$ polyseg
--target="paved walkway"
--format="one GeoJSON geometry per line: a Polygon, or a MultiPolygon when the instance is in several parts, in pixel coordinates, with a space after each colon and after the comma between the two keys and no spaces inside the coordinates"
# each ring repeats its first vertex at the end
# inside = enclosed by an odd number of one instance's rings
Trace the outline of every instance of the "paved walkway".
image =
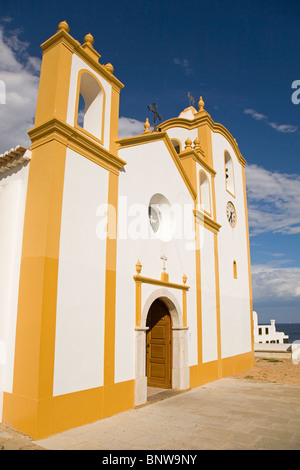
{"type": "Polygon", "coordinates": [[[197,450],[208,449],[212,450],[225,449],[300,450],[300,386],[258,382],[231,378],[226,378],[205,385],[196,389],[132,410],[31,443],[52,450],[197,450]]]}

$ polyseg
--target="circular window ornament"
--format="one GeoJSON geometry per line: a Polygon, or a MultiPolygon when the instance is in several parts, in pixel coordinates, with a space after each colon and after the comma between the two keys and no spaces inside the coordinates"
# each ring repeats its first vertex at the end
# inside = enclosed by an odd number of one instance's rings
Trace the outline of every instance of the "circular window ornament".
{"type": "Polygon", "coordinates": [[[148,212],[149,222],[152,230],[156,238],[158,238],[163,241],[170,241],[174,234],[174,216],[172,208],[168,200],[161,194],[156,194],[151,197],[148,208],[148,212]]]}
{"type": "Polygon", "coordinates": [[[228,201],[226,207],[226,211],[227,219],[231,227],[233,228],[236,226],[236,222],[237,220],[235,207],[231,201],[228,201]]]}

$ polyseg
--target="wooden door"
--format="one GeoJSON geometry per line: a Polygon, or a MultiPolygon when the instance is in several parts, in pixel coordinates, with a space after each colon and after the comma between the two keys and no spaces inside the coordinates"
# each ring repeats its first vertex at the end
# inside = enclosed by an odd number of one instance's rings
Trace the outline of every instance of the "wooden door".
{"type": "Polygon", "coordinates": [[[171,326],[171,319],[170,314],[166,306],[161,300],[157,299],[150,307],[147,319],[147,325],[149,328],[146,339],[146,359],[147,381],[147,385],[152,387],[171,388],[171,353],[172,349],[171,326]]]}

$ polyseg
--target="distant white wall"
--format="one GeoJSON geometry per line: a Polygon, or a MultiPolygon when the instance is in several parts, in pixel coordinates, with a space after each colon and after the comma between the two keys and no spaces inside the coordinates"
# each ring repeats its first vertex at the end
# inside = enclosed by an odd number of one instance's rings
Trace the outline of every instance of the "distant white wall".
{"type": "Polygon", "coordinates": [[[108,172],[96,164],[68,149],[67,151],[63,199],[60,245],[58,280],[54,381],[54,396],[87,389],[103,385],[104,329],[106,239],[100,239],[96,232],[98,219],[97,212],[99,205],[107,203],[108,189],[108,172]]]}
{"type": "Polygon", "coordinates": [[[3,391],[12,393],[16,325],[19,283],[24,219],[26,197],[29,167],[29,163],[3,174],[0,178],[0,418],[2,415],[2,395],[3,391]]]}
{"type": "Polygon", "coordinates": [[[287,340],[290,337],[283,332],[276,331],[275,320],[270,320],[270,324],[258,324],[258,317],[257,312],[253,312],[254,336],[254,343],[270,343],[283,344],[285,339],[287,340]]]}

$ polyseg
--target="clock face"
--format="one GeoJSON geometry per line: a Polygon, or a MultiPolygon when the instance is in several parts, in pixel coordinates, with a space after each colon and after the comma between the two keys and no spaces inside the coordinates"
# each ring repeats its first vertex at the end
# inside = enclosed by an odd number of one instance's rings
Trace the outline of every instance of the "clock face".
{"type": "Polygon", "coordinates": [[[231,227],[235,227],[236,223],[236,213],[234,205],[229,201],[226,206],[226,212],[228,221],[231,226],[231,227]]]}
{"type": "Polygon", "coordinates": [[[160,211],[158,207],[154,205],[150,205],[148,209],[149,220],[150,222],[151,227],[155,234],[158,230],[160,225],[161,218],[161,214],[160,211]]]}

